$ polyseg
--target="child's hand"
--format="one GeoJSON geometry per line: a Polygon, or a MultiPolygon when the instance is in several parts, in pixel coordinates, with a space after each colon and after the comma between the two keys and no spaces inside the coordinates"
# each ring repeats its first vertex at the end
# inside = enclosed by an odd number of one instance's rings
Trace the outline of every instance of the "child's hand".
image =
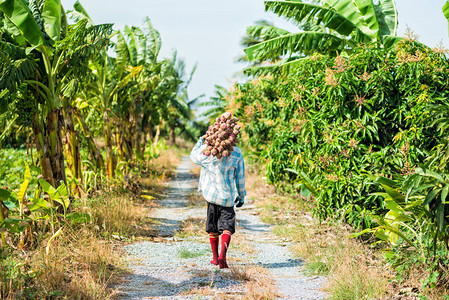
{"type": "Polygon", "coordinates": [[[236,207],[238,207],[238,208],[243,206],[244,202],[239,198],[241,197],[238,197],[235,199],[236,207]]]}

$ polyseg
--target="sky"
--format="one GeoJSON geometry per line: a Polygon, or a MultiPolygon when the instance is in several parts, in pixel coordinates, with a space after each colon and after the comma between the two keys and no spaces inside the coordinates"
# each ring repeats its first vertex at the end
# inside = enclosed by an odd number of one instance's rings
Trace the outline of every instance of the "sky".
{"type": "MultiPolygon", "coordinates": [[[[154,27],[159,31],[162,41],[161,58],[171,57],[174,49],[185,62],[189,73],[196,63],[197,68],[188,90],[191,99],[205,93],[204,102],[214,95],[214,84],[229,87],[237,80],[236,74],[244,68],[243,64],[235,63],[235,58],[243,54],[243,50],[239,43],[248,26],[253,25],[255,21],[263,19],[272,22],[276,26],[292,31],[296,31],[295,26],[273,14],[265,12],[262,0],[140,0],[79,0],[96,24],[105,23],[115,23],[114,28],[122,30],[125,25],[134,26],[141,26],[145,17],[149,17],[154,27]]],[[[431,47],[441,44],[449,49],[448,24],[442,12],[443,0],[396,0],[399,21],[398,30],[398,35],[403,36],[408,26],[419,37],[419,41],[431,47]]],[[[62,0],[62,4],[66,10],[72,9],[76,0],[62,0]]]]}

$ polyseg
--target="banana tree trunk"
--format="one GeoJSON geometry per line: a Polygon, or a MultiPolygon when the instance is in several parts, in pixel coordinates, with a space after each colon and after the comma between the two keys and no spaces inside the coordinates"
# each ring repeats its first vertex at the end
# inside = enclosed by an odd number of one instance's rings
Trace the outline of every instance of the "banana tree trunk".
{"type": "Polygon", "coordinates": [[[172,146],[176,144],[175,127],[174,125],[171,125],[169,126],[170,130],[170,136],[169,145],[173,145],[172,146]]]}
{"type": "Polygon", "coordinates": [[[80,125],[85,138],[86,138],[88,142],[89,154],[91,161],[93,161],[96,169],[95,171],[97,172],[104,169],[105,162],[94,140],[89,128],[86,123],[84,118],[76,108],[74,108],[73,111],[80,125]]]}
{"type": "Polygon", "coordinates": [[[52,169],[48,152],[48,146],[46,143],[46,139],[42,129],[39,123],[37,113],[35,113],[33,117],[32,127],[34,135],[37,154],[37,159],[41,168],[43,178],[53,186],[55,186],[55,181],[54,181],[52,169]]]}
{"type": "Polygon", "coordinates": [[[142,131],[141,132],[141,145],[139,149],[140,149],[140,155],[142,158],[143,160],[145,151],[148,141],[148,136],[146,132],[142,131]]]}
{"type": "Polygon", "coordinates": [[[71,186],[71,191],[76,195],[80,196],[81,190],[80,186],[83,181],[82,167],[80,151],[79,138],[79,132],[75,131],[75,128],[73,120],[74,110],[70,103],[67,103],[63,112],[65,124],[64,141],[64,151],[66,159],[68,166],[71,171],[73,179],[77,179],[72,181],[71,186]]]}
{"type": "Polygon", "coordinates": [[[140,117],[136,117],[136,128],[133,141],[134,147],[135,158],[140,161],[143,159],[142,150],[142,133],[143,133],[141,129],[142,121],[140,117]]]}
{"type": "Polygon", "coordinates": [[[117,135],[116,139],[117,143],[117,147],[119,151],[119,156],[121,161],[129,161],[132,159],[131,154],[131,152],[128,141],[127,141],[130,129],[129,130],[129,126],[126,126],[127,122],[125,117],[124,119],[119,121],[119,124],[117,124],[117,135]]]}
{"type": "Polygon", "coordinates": [[[135,111],[133,106],[129,114],[129,118],[127,121],[126,139],[125,139],[127,147],[129,151],[129,160],[132,160],[133,158],[135,148],[134,139],[136,134],[137,134],[136,130],[136,126],[135,111]]]}
{"type": "Polygon", "coordinates": [[[40,165],[44,179],[54,187],[58,187],[62,180],[66,185],[66,177],[64,165],[64,157],[62,144],[61,131],[64,121],[62,117],[60,109],[54,107],[48,114],[44,124],[39,124],[37,113],[33,116],[33,132],[35,136],[35,143],[40,165]]]}
{"type": "MultiPolygon", "coordinates": [[[[4,206],[3,202],[0,202],[0,222],[3,222],[5,220],[6,216],[6,214],[2,211],[4,210],[4,206]]],[[[2,249],[7,246],[6,245],[5,233],[3,232],[4,231],[0,232],[1,241],[2,245],[0,249],[2,249]]],[[[5,208],[6,210],[6,207],[5,208]]]]}
{"type": "Polygon", "coordinates": [[[66,185],[66,178],[64,160],[63,148],[62,143],[61,130],[64,125],[64,121],[60,109],[55,108],[50,111],[47,117],[48,136],[50,147],[50,153],[51,157],[50,162],[52,166],[53,174],[54,178],[56,181],[55,186],[58,187],[62,180],[66,185]]]}
{"type": "Polygon", "coordinates": [[[153,140],[154,136],[153,131],[151,126],[151,122],[148,122],[148,138],[149,140],[153,140]]]}
{"type": "Polygon", "coordinates": [[[105,137],[106,157],[106,171],[109,178],[111,179],[115,177],[115,170],[117,162],[116,158],[112,150],[112,142],[111,129],[111,125],[109,119],[108,113],[106,110],[104,113],[104,133],[105,137]]]}
{"type": "Polygon", "coordinates": [[[122,135],[121,122],[117,120],[114,125],[114,135],[113,140],[114,138],[117,148],[118,159],[123,160],[124,155],[123,146],[123,140],[122,135]]]}
{"type": "Polygon", "coordinates": [[[156,131],[155,136],[153,142],[153,146],[156,146],[158,142],[160,134],[160,130],[161,126],[160,124],[156,126],[156,131]]]}

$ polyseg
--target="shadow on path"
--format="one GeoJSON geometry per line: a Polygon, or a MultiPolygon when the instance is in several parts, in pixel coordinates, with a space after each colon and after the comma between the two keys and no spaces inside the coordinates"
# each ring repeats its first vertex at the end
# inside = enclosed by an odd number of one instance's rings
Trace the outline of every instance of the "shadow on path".
{"type": "MultiPolygon", "coordinates": [[[[183,296],[190,290],[206,286],[214,286],[218,285],[222,288],[231,288],[241,283],[240,282],[228,280],[229,279],[223,280],[221,276],[215,274],[213,270],[208,276],[198,276],[198,274],[191,274],[191,278],[175,283],[159,279],[150,275],[134,274],[125,278],[125,281],[133,281],[133,287],[131,288],[122,289],[118,295],[122,299],[138,299],[154,297],[183,296]]],[[[175,270],[166,268],[167,276],[171,276],[169,274],[175,270]]],[[[156,268],[160,272],[162,268],[156,268]]]]}

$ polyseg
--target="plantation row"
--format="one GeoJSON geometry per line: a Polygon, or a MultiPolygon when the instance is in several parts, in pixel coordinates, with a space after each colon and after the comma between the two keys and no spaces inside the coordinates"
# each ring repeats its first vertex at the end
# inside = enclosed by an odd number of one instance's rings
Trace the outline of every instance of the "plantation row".
{"type": "MultiPolygon", "coordinates": [[[[359,229],[358,237],[367,238],[377,237],[374,242],[386,251],[387,257],[399,273],[404,273],[417,263],[427,269],[427,279],[422,282],[424,288],[446,285],[448,281],[449,251],[449,156],[448,133],[449,95],[447,89],[449,81],[449,62],[445,50],[430,48],[418,42],[411,32],[406,38],[396,37],[397,15],[394,1],[365,1],[366,9],[362,9],[360,1],[321,1],[318,5],[292,1],[265,1],[266,9],[299,25],[301,32],[292,33],[263,22],[249,27],[244,41],[246,60],[252,64],[245,71],[255,77],[243,83],[234,85],[230,92],[217,90],[222,109],[229,110],[242,121],[242,140],[252,158],[265,163],[268,180],[312,203],[316,215],[322,220],[342,220],[359,229]]],[[[444,8],[448,17],[449,3],[444,8]]]]}
{"type": "Polygon", "coordinates": [[[60,234],[66,218],[70,218],[74,222],[86,222],[88,215],[69,214],[72,200],[99,188],[105,184],[113,184],[116,176],[120,178],[131,169],[141,169],[163,144],[160,137],[165,137],[174,145],[176,135],[191,138],[199,135],[191,126],[191,102],[186,91],[191,75],[186,74],[184,64],[175,54],[170,58],[160,58],[161,38],[147,17],[142,27],[125,27],[123,31],[114,31],[111,24],[96,25],[79,2],[75,3],[74,10],[65,11],[59,0],[45,1],[24,1],[2,0],[0,4],[0,107],[1,142],[4,146],[19,145],[28,149],[28,159],[24,159],[18,152],[7,150],[4,167],[9,168],[20,157],[21,165],[15,165],[16,171],[11,179],[11,168],[6,170],[0,191],[0,213],[1,249],[9,246],[27,248],[49,232],[54,238],[60,234]]]}

